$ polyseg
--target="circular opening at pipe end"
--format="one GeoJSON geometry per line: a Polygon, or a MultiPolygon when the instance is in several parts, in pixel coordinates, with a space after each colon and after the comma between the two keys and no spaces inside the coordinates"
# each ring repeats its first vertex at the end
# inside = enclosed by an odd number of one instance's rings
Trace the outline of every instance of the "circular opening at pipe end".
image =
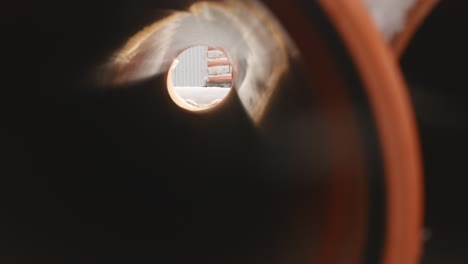
{"type": "Polygon", "coordinates": [[[174,61],[169,70],[167,84],[170,97],[181,108],[192,111],[199,111],[211,109],[217,106],[225,99],[232,89],[233,77],[233,68],[229,59],[225,53],[219,49],[207,46],[197,46],[184,50],[174,61]]]}

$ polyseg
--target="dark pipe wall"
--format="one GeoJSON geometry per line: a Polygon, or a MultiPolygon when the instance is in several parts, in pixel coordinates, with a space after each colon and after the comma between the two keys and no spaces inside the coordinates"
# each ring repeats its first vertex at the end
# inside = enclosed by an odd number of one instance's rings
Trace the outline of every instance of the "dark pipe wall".
{"type": "MultiPolygon", "coordinates": [[[[169,263],[196,262],[202,259],[204,263],[255,263],[262,262],[295,263],[287,257],[275,255],[278,249],[293,245],[288,253],[298,256],[307,252],[307,239],[314,241],[315,226],[306,231],[304,240],[290,243],[291,226],[298,225],[286,216],[312,211],[318,214],[300,215],[306,223],[315,223],[324,205],[319,201],[307,205],[300,201],[312,201],[323,191],[299,180],[279,185],[266,176],[307,173],[286,165],[279,151],[291,151],[286,145],[272,151],[249,121],[237,98],[231,98],[230,108],[208,118],[183,115],[165,96],[163,78],[155,78],[120,89],[98,90],[85,79],[95,66],[104,61],[132,35],[143,27],[169,12],[187,7],[189,1],[25,1],[10,1],[2,5],[2,80],[0,101],[2,122],[1,139],[2,167],[0,174],[0,263],[111,263],[158,262],[169,263]],[[205,164],[213,160],[218,162],[207,172],[205,164]],[[188,158],[181,162],[179,150],[188,158]]],[[[402,66],[410,85],[420,129],[426,178],[426,225],[431,237],[426,243],[423,263],[465,263],[468,258],[465,198],[468,122],[466,94],[468,52],[465,37],[467,5],[459,1],[444,1],[418,33],[403,58],[402,66]]],[[[307,102],[295,107],[285,101],[277,103],[276,113],[312,111],[307,102]]],[[[319,154],[324,148],[321,132],[316,132],[315,139],[303,147],[309,151],[317,146],[319,154]]],[[[293,89],[288,95],[304,99],[304,91],[293,89]]],[[[314,170],[315,164],[308,164],[309,170],[314,170]]],[[[286,126],[284,133],[292,132],[286,126]]],[[[295,134],[288,133],[291,141],[295,134]]]]}
{"type": "MultiPolygon", "coordinates": [[[[304,155],[293,167],[281,152],[290,150],[287,141],[277,149],[268,147],[235,96],[231,98],[228,106],[214,113],[200,116],[185,112],[170,101],[165,88],[164,75],[123,87],[95,87],[87,77],[131,36],[144,26],[165,15],[173,9],[187,7],[182,1],[153,2],[113,1],[79,1],[68,3],[46,2],[40,3],[10,4],[7,19],[4,64],[7,70],[2,91],[2,150],[5,166],[1,169],[0,190],[0,263],[208,263],[302,263],[309,253],[308,246],[314,239],[315,223],[320,218],[321,200],[317,198],[322,191],[314,181],[300,176],[313,174],[315,167],[304,155]]],[[[279,101],[275,109],[289,119],[288,115],[311,112],[312,106],[307,102],[293,104],[279,101]]],[[[311,142],[302,142],[302,149],[317,151],[324,147],[320,135],[310,127],[311,142]]],[[[307,98],[311,95],[297,88],[296,76],[289,76],[291,88],[284,98],[307,98]]],[[[290,141],[295,139],[288,126],[283,126],[281,133],[289,136],[290,141]]]]}

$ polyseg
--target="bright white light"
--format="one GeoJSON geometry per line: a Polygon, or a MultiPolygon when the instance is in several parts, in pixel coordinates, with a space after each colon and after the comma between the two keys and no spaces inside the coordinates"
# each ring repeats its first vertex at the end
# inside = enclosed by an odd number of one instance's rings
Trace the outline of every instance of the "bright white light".
{"type": "Polygon", "coordinates": [[[193,111],[197,111],[209,109],[214,107],[224,100],[231,90],[233,77],[232,66],[225,53],[217,49],[204,46],[198,46],[187,49],[180,54],[171,66],[167,81],[169,93],[174,102],[182,108],[193,111]]]}

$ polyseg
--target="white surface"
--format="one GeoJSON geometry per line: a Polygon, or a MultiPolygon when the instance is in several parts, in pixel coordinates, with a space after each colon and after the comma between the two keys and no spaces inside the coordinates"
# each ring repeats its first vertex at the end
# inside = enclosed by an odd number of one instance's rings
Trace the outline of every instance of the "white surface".
{"type": "Polygon", "coordinates": [[[230,92],[231,88],[211,87],[175,87],[175,90],[178,96],[185,100],[189,99],[190,100],[195,102],[198,104],[209,104],[216,100],[225,98],[228,93],[230,92]]]}
{"type": "Polygon", "coordinates": [[[218,58],[225,57],[225,55],[222,51],[218,50],[209,50],[207,54],[208,58],[218,58]]]}
{"type": "Polygon", "coordinates": [[[408,13],[417,1],[418,0],[364,0],[377,26],[383,34],[386,39],[389,40],[392,38],[403,29],[405,24],[407,15],[408,13]]]}
{"type": "Polygon", "coordinates": [[[176,86],[203,86],[204,84],[207,73],[207,63],[206,58],[207,46],[197,46],[188,49],[183,52],[177,57],[178,63],[172,73],[173,83],[176,86]]]}
{"type": "Polygon", "coordinates": [[[213,66],[208,68],[208,73],[209,75],[213,75],[226,74],[231,72],[231,67],[229,66],[213,66]]]}

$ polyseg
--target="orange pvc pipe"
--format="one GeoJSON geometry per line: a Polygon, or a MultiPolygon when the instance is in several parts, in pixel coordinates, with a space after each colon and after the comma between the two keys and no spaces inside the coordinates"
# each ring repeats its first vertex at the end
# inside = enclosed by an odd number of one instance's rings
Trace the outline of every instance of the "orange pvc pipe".
{"type": "Polygon", "coordinates": [[[354,61],[363,81],[377,125],[386,173],[387,207],[386,211],[387,217],[386,234],[383,264],[414,264],[419,262],[421,251],[423,220],[423,184],[420,147],[418,139],[415,119],[403,78],[393,54],[372,22],[367,10],[360,1],[350,0],[318,0],[321,6],[331,19],[336,29],[344,41],[354,61]]]}

